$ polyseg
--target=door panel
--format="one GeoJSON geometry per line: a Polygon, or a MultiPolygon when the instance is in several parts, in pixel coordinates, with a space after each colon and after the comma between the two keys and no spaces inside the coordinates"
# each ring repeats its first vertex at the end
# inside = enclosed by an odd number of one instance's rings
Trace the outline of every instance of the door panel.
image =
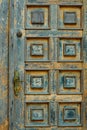
{"type": "Polygon", "coordinates": [[[65,5],[61,4],[59,5],[58,12],[59,16],[58,14],[59,18],[58,16],[58,21],[59,29],[81,29],[82,27],[82,20],[81,22],[82,16],[82,5],[76,4],[78,5],[68,4],[66,3],[65,5]]]}
{"type": "Polygon", "coordinates": [[[58,45],[59,51],[58,49],[59,54],[58,59],[59,57],[59,61],[67,61],[65,62],[69,61],[73,62],[78,61],[76,62],[81,61],[83,60],[83,53],[82,55],[83,49],[83,42],[81,38],[76,38],[78,39],[73,38],[69,39],[70,38],[67,38],[63,39],[65,38],[60,38],[59,41],[59,45],[58,43],[59,47],[58,45]]]}
{"type": "Polygon", "coordinates": [[[55,1],[46,0],[40,1],[42,0],[25,0],[27,1],[22,0],[22,4],[20,0],[18,2],[17,0],[13,3],[15,4],[15,9],[14,13],[16,17],[14,18],[15,28],[15,35],[20,29],[22,33],[22,37],[15,36],[14,52],[17,52],[14,57],[15,57],[15,65],[14,69],[18,71],[20,75],[20,84],[18,94],[14,96],[14,106],[15,110],[14,125],[13,129],[16,130],[58,130],[56,129],[63,130],[85,130],[85,123],[86,121],[84,116],[85,112],[85,95],[84,91],[85,89],[85,85],[84,80],[86,83],[85,71],[86,65],[84,59],[84,35],[83,26],[84,22],[83,17],[83,12],[84,2],[79,0],[75,1],[64,0],[60,1],[55,0],[55,1]]]}
{"type": "Polygon", "coordinates": [[[26,94],[37,94],[35,95],[42,94],[40,95],[45,94],[50,94],[51,83],[50,85],[49,83],[51,78],[51,74],[49,73],[52,73],[48,70],[29,70],[31,71],[26,71],[26,77],[25,81],[26,83],[26,87],[25,85],[26,91],[25,89],[26,94]]]}
{"type": "Polygon", "coordinates": [[[28,29],[49,29],[50,25],[49,27],[50,23],[49,19],[50,17],[50,6],[48,5],[37,5],[39,4],[35,5],[28,5],[27,3],[26,8],[26,24],[25,22],[26,26],[25,24],[27,30],[28,29]]]}
{"type": "Polygon", "coordinates": [[[53,43],[52,38],[48,37],[33,37],[35,38],[31,37],[32,38],[28,37],[27,39],[26,37],[26,48],[25,53],[26,51],[25,56],[26,61],[43,61],[41,62],[45,61],[49,61],[53,59],[53,53],[51,53],[53,49],[53,43]]]}

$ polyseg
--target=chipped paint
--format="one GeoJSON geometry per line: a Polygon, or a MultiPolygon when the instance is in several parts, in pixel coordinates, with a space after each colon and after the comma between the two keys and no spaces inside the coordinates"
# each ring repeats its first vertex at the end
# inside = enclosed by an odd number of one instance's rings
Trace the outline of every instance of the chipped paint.
{"type": "Polygon", "coordinates": [[[0,0],[0,130],[8,130],[8,1],[6,0],[0,0]]]}
{"type": "MultiPolygon", "coordinates": [[[[10,22],[9,31],[9,48],[8,45],[8,1],[4,0],[0,0],[0,5],[1,9],[0,14],[1,17],[0,22],[0,56],[1,54],[0,61],[0,117],[0,130],[35,130],[87,130],[87,79],[87,38],[87,0],[50,0],[14,0],[10,1],[10,14],[9,18],[10,22]],[[21,87],[20,92],[19,90],[16,96],[14,93],[14,88],[15,86],[13,82],[14,72],[17,68],[19,74],[21,87]],[[67,12],[71,12],[73,23],[70,19],[68,22],[68,16],[67,12]],[[8,49],[9,51],[9,86],[8,83],[8,49]],[[9,87],[9,120],[8,118],[8,86],[9,87]],[[34,10],[34,12],[31,16],[31,14],[34,10]],[[82,11],[84,7],[84,12],[82,11]],[[8,125],[8,120],[10,121],[8,125]],[[34,16],[37,15],[37,17],[34,16]]],[[[17,88],[20,85],[16,84],[17,88]]]]}
{"type": "Polygon", "coordinates": [[[84,61],[83,50],[83,25],[81,20],[83,17],[82,13],[83,9],[83,5],[82,0],[73,0],[72,2],[69,0],[61,0],[63,1],[57,0],[53,1],[49,0],[45,1],[35,0],[27,0],[26,3],[22,0],[22,4],[17,0],[14,3],[14,15],[15,35],[16,37],[14,38],[15,44],[14,48],[17,53],[14,55],[15,69],[17,68],[19,72],[21,79],[21,85],[22,89],[14,99],[15,114],[13,130],[17,130],[21,129],[32,130],[69,130],[68,125],[70,128],[70,130],[83,130],[82,123],[84,122],[79,120],[82,119],[82,111],[80,111],[83,106],[82,101],[83,103],[83,97],[84,93],[83,88],[84,88],[83,84],[84,68],[87,65],[82,61],[84,61]],[[72,21],[67,22],[68,14],[64,21],[63,13],[67,14],[68,11],[73,15],[72,20],[73,18],[73,24],[72,21]],[[76,113],[77,116],[72,116],[68,117],[69,112],[76,113]],[[18,36],[19,29],[22,34],[20,38],[18,36]],[[23,122],[25,122],[25,127],[23,123],[23,122]],[[69,86],[70,82],[72,85],[69,86]],[[66,105],[66,109],[64,109],[66,105]],[[77,126],[77,128],[74,127],[77,126]],[[24,13],[25,10],[25,15],[24,13]],[[24,116],[25,113],[25,118],[24,116]]]}

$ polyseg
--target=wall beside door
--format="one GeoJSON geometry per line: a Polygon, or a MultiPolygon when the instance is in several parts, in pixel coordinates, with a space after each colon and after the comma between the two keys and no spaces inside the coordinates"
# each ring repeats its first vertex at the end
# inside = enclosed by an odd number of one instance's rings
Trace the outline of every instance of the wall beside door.
{"type": "Polygon", "coordinates": [[[8,130],[8,15],[9,11],[8,10],[9,0],[0,0],[0,130],[8,130]]]}

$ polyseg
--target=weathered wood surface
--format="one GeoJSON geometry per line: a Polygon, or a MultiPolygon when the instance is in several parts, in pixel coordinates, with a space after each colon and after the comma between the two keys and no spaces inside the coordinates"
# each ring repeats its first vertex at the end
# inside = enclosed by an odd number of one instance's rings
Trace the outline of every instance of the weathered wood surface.
{"type": "Polygon", "coordinates": [[[83,130],[85,125],[83,119],[82,121],[83,113],[79,109],[84,110],[83,99],[83,75],[84,75],[83,71],[86,65],[84,61],[85,58],[82,57],[83,53],[83,44],[82,40],[83,36],[83,25],[81,19],[83,18],[83,14],[82,10],[83,4],[81,0],[61,0],[63,1],[57,0],[53,1],[49,0],[43,0],[45,1],[37,0],[27,0],[26,2],[23,0],[14,0],[14,23],[15,31],[14,35],[15,51],[16,52],[14,57],[15,63],[14,68],[18,70],[22,81],[21,85],[21,89],[18,96],[14,96],[14,114],[15,112],[14,120],[14,124],[13,129],[16,130],[58,130],[56,129],[63,130],[83,130]],[[77,12],[72,16],[76,19],[72,24],[72,21],[67,22],[68,16],[65,23],[63,21],[63,11],[68,12],[66,11],[77,12]],[[68,112],[77,113],[77,118],[76,122],[73,121],[75,116],[69,120],[65,114],[63,121],[63,110],[68,112]],[[65,81],[68,77],[70,81],[73,79],[73,84],[69,86],[68,83],[63,84],[63,77],[65,81]],[[17,37],[16,34],[20,29],[22,33],[22,37],[17,37]],[[71,86],[71,90],[67,87],[71,86]],[[65,105],[68,108],[64,109],[65,105]],[[44,16],[42,15],[44,11],[44,16]],[[64,51],[64,47],[66,47],[64,51]],[[69,48],[73,48],[70,50],[69,48]],[[76,16],[74,15],[79,14],[76,16]],[[69,50],[69,52],[66,51],[69,50]],[[75,123],[69,123],[73,122],[75,123]],[[80,121],[81,118],[81,123],[80,121]]]}
{"type": "Polygon", "coordinates": [[[87,130],[87,35],[87,1],[85,0],[42,0],[11,0],[9,4],[10,14],[9,13],[8,5],[8,1],[4,0],[0,2],[0,39],[0,102],[0,130],[58,130],[87,130]],[[14,93],[14,83],[13,85],[14,71],[19,71],[20,77],[21,88],[17,97],[14,93]],[[74,19],[73,24],[70,20],[68,24],[67,10],[73,12],[74,19]],[[33,12],[33,9],[37,12],[31,16],[34,17],[37,15],[38,19],[36,18],[32,18],[30,22],[30,11],[33,12]],[[73,118],[67,117],[67,112],[73,112],[73,118]],[[73,80],[73,84],[69,86],[69,83],[66,82],[66,79],[73,80]],[[66,16],[65,23],[63,23],[63,11],[65,11],[66,16]],[[8,44],[8,15],[9,17],[9,47],[8,44]],[[76,119],[75,113],[77,113],[77,123],[69,123],[76,119]],[[9,69],[9,83],[8,80],[8,67],[9,69]],[[61,16],[59,18],[59,11],[61,12],[61,16]],[[40,11],[40,16],[38,15],[38,11],[40,11]],[[8,118],[9,120],[9,129],[8,126],[8,118]],[[78,15],[76,17],[75,10],[78,15]],[[43,12],[45,12],[45,16],[43,16],[43,12]],[[8,96],[9,98],[9,106],[8,103],[8,96]],[[49,17],[48,19],[48,14],[50,11],[49,17]],[[80,7],[84,7],[84,11],[83,13],[83,8],[80,7]],[[9,49],[9,55],[7,54],[9,49]],[[9,97],[8,94],[8,89],[9,91],[9,97]],[[9,63],[7,62],[9,58],[9,63]],[[63,85],[63,80],[65,82],[63,85]],[[42,118],[44,114],[44,119],[42,118]],[[63,107],[68,106],[65,108],[63,107]]]}
{"type": "Polygon", "coordinates": [[[0,0],[0,130],[8,130],[8,89],[9,91],[8,84],[8,11],[9,13],[8,6],[8,2],[10,1],[4,0],[0,0]]]}

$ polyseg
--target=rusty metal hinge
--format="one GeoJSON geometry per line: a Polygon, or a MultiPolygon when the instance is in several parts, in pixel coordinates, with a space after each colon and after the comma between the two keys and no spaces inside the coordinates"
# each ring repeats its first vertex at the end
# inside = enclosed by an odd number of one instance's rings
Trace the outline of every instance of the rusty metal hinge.
{"type": "Polygon", "coordinates": [[[15,96],[19,96],[18,95],[22,88],[21,83],[20,75],[18,70],[15,70],[14,75],[14,92],[15,96]]]}

